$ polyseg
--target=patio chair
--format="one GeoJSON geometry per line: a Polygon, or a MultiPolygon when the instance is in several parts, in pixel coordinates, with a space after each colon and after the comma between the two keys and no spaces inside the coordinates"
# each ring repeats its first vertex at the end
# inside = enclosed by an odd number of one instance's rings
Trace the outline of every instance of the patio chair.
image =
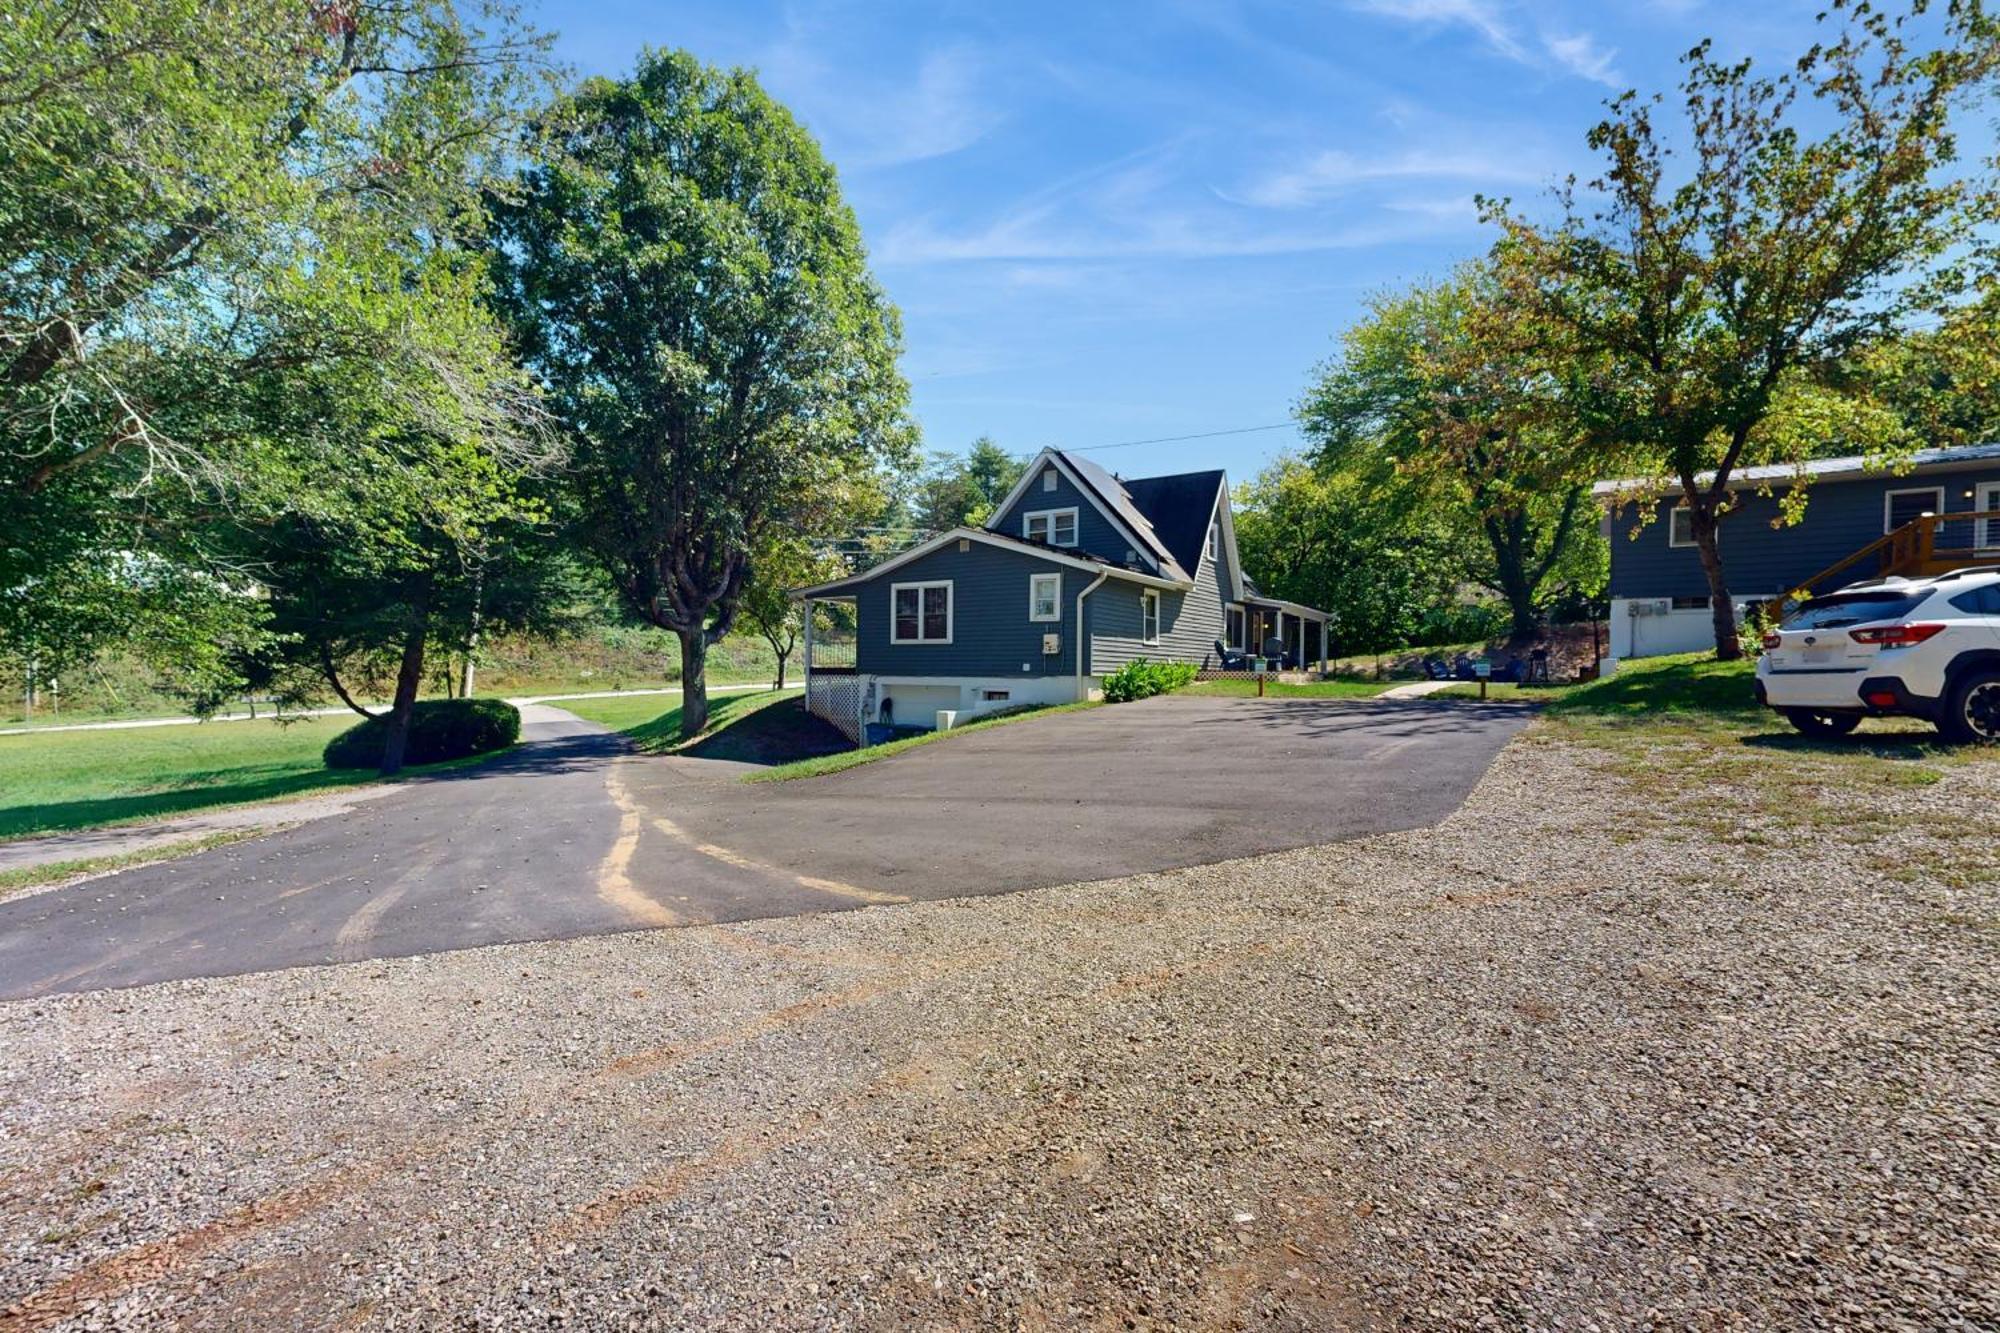
{"type": "Polygon", "coordinates": [[[1216,639],[1214,643],[1215,654],[1221,670],[1246,670],[1248,665],[1247,655],[1228,649],[1221,639],[1216,639]]]}

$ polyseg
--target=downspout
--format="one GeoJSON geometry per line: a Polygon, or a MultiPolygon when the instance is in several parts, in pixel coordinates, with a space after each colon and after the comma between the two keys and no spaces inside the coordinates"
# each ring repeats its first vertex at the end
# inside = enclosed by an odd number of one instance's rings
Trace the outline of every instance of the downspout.
{"type": "Polygon", "coordinates": [[[1107,568],[1090,584],[1079,592],[1076,599],[1075,634],[1075,698],[1079,703],[1086,699],[1084,680],[1084,652],[1085,646],[1084,623],[1084,599],[1110,578],[1107,568]]]}

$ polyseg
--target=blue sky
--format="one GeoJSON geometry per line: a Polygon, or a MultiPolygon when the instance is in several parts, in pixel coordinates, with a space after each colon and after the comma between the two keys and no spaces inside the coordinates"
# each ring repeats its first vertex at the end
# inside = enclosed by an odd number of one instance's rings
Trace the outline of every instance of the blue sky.
{"type": "MultiPolygon", "coordinates": [[[[1472,202],[1478,192],[1534,200],[1562,175],[1594,168],[1582,136],[1618,88],[1670,89],[1679,55],[1704,35],[1723,52],[1783,63],[1811,42],[1817,1],[1657,0],[1321,0],[1317,3],[919,3],[543,0],[536,21],[560,33],[560,55],[583,73],[623,73],[642,44],[687,48],[711,63],[750,66],[822,141],[860,218],[877,275],[905,315],[906,371],[929,449],[959,450],[983,432],[1017,452],[1285,423],[1309,376],[1370,293],[1441,275],[1490,243],[1472,202]]],[[[1298,440],[1291,429],[1097,452],[1103,464],[1131,476],[1221,465],[1240,481],[1298,440]]]]}

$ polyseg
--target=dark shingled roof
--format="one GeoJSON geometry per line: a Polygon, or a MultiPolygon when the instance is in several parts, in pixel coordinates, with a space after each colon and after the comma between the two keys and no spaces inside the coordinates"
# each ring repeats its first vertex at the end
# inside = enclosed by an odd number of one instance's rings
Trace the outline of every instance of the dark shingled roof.
{"type": "Polygon", "coordinates": [[[1072,453],[1062,452],[1062,458],[1115,516],[1125,524],[1161,563],[1161,573],[1170,579],[1189,580],[1192,575],[1181,566],[1173,550],[1158,534],[1148,514],[1134,503],[1124,484],[1095,462],[1072,453]]]}
{"type": "Polygon", "coordinates": [[[1214,515],[1218,491],[1224,482],[1224,473],[1218,470],[1127,480],[1121,484],[1133,503],[1150,521],[1153,530],[1185,571],[1198,571],[1211,519],[1214,515]]]}

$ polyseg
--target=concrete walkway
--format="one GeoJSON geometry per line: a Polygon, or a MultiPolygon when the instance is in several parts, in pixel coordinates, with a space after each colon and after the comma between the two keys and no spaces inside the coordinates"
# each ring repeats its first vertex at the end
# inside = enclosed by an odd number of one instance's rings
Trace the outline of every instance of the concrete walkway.
{"type": "Polygon", "coordinates": [[[1426,680],[1394,687],[1382,693],[1379,697],[1386,700],[1399,700],[1416,699],[1437,693],[1458,684],[1467,683],[1454,680],[1426,680]]]}

